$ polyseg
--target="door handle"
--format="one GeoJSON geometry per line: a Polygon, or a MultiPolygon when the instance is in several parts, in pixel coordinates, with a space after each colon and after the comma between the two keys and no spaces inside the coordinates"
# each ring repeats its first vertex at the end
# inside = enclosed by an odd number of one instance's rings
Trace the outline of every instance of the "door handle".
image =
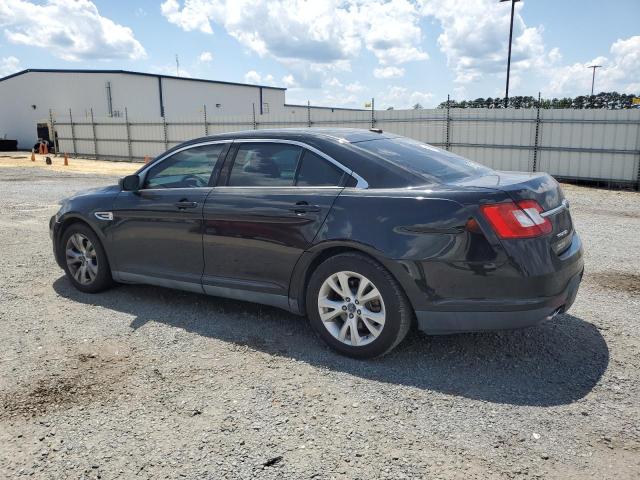
{"type": "Polygon", "coordinates": [[[311,205],[307,203],[309,202],[303,201],[299,201],[301,202],[297,202],[293,207],[289,208],[296,213],[305,213],[318,212],[322,209],[317,205],[311,205]]]}
{"type": "Polygon", "coordinates": [[[183,199],[183,200],[176,202],[175,205],[177,208],[182,210],[184,209],[197,207],[198,203],[197,202],[189,201],[185,200],[187,199],[183,199]]]}

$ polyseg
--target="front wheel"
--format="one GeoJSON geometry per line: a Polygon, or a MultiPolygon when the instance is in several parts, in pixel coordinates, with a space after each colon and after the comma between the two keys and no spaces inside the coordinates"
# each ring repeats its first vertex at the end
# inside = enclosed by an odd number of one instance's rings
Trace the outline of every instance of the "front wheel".
{"type": "Polygon", "coordinates": [[[307,311],[312,325],[325,342],[341,353],[354,358],[370,358],[383,355],[390,351],[404,339],[410,327],[413,315],[411,306],[400,286],[390,273],[379,263],[367,256],[356,253],[346,253],[329,258],[314,271],[307,290],[306,303],[307,311]]]}
{"type": "Polygon", "coordinates": [[[113,282],[109,265],[106,254],[102,245],[96,234],[87,226],[78,222],[68,227],[64,232],[61,239],[62,254],[64,258],[64,269],[67,276],[76,289],[88,293],[95,293],[103,290],[111,286],[113,282]]]}

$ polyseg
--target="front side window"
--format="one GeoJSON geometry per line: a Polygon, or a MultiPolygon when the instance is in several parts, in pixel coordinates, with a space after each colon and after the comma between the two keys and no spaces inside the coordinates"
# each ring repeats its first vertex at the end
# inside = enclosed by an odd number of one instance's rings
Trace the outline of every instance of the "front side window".
{"type": "Polygon", "coordinates": [[[228,186],[294,186],[297,166],[302,149],[295,145],[275,143],[247,143],[239,146],[230,174],[228,186]]]}
{"type": "Polygon", "coordinates": [[[148,189],[173,188],[195,188],[208,186],[212,173],[220,155],[224,148],[225,144],[211,144],[190,148],[176,153],[150,169],[146,176],[143,188],[148,189]]]}

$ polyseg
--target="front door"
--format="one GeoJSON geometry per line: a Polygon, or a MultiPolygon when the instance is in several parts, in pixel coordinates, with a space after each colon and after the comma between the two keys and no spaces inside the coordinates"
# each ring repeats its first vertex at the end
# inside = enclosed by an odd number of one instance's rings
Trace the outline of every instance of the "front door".
{"type": "Polygon", "coordinates": [[[123,191],[117,196],[114,207],[114,220],[110,235],[114,247],[111,260],[115,278],[122,281],[137,281],[201,291],[200,279],[203,272],[202,229],[202,213],[206,198],[212,188],[210,184],[216,164],[227,145],[218,143],[191,147],[177,152],[156,164],[141,174],[142,188],[137,192],[123,191]]]}
{"type": "Polygon", "coordinates": [[[320,156],[300,146],[284,143],[252,142],[239,144],[230,154],[231,167],[224,169],[227,173],[222,185],[215,187],[207,199],[204,208],[204,253],[205,267],[202,286],[206,292],[280,306],[287,308],[289,283],[294,266],[301,255],[311,244],[341,190],[346,177],[344,172],[320,156]]]}

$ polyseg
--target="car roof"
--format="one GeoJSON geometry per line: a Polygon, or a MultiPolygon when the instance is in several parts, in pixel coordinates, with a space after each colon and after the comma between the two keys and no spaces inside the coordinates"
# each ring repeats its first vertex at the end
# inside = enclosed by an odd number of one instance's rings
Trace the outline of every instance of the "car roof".
{"type": "Polygon", "coordinates": [[[314,128],[291,128],[271,129],[249,130],[225,133],[200,138],[194,141],[200,142],[206,139],[230,139],[253,138],[280,138],[284,139],[288,138],[300,140],[305,138],[312,139],[323,138],[341,142],[356,143],[362,141],[373,140],[381,138],[392,138],[398,135],[385,133],[380,130],[372,130],[353,128],[314,128]]]}

